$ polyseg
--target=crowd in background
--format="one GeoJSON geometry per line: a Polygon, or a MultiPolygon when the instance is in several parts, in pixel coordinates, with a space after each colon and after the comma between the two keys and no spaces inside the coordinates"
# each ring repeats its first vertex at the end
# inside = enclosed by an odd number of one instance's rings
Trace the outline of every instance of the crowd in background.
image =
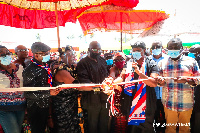
{"type": "Polygon", "coordinates": [[[0,83],[3,88],[36,87],[54,87],[64,84],[78,84],[82,83],[95,84],[104,84],[105,86],[100,85],[90,86],[84,86],[77,88],[59,88],[46,91],[4,92],[0,92],[0,123],[4,133],[18,133],[22,132],[22,123],[26,120],[30,125],[31,133],[44,133],[48,127],[48,132],[55,133],[80,133],[81,129],[79,125],[78,110],[78,96],[81,96],[81,106],[83,111],[84,129],[84,133],[157,133],[164,132],[169,133],[198,132],[200,127],[200,110],[199,79],[198,77],[200,73],[199,67],[200,59],[200,45],[195,45],[190,48],[183,49],[182,42],[179,38],[173,38],[168,43],[166,48],[163,48],[161,40],[153,42],[151,48],[146,48],[145,42],[137,42],[131,45],[132,49],[129,55],[125,55],[122,51],[102,51],[99,43],[95,41],[91,42],[87,51],[80,52],[80,57],[77,57],[76,53],[70,45],[66,46],[65,48],[59,49],[57,53],[50,53],[50,47],[42,42],[37,42],[33,43],[31,49],[33,56],[28,58],[28,50],[25,46],[20,45],[15,48],[15,56],[4,46],[0,46],[0,83]],[[108,82],[113,82],[114,95],[114,104],[108,103],[108,97],[112,90],[106,89],[108,82]],[[133,81],[142,79],[146,79],[137,83],[133,83],[116,85],[117,83],[133,81]],[[111,113],[110,106],[115,108],[115,114],[111,113]]]}

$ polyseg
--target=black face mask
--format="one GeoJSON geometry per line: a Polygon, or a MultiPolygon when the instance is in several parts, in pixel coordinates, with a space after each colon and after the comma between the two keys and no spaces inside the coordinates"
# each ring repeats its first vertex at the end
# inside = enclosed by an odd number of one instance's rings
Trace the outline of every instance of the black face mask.
{"type": "Polygon", "coordinates": [[[102,53],[96,53],[90,52],[90,57],[94,59],[96,59],[101,56],[99,55],[102,53]]]}

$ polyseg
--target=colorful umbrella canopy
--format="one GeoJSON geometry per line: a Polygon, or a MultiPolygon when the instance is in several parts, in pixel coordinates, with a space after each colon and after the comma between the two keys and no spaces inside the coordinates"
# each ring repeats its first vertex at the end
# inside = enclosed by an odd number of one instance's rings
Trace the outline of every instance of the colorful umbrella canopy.
{"type": "Polygon", "coordinates": [[[55,3],[58,2],[57,5],[57,10],[69,10],[73,9],[82,8],[88,6],[97,5],[107,1],[108,0],[3,0],[4,3],[18,7],[26,9],[30,9],[43,10],[55,11],[55,3]]]}
{"type": "Polygon", "coordinates": [[[90,6],[102,4],[112,4],[120,6],[134,7],[138,4],[139,0],[2,0],[4,3],[18,7],[24,8],[27,9],[45,10],[55,11],[55,3],[57,3],[57,10],[61,10],[59,11],[65,10],[69,10],[73,9],[82,8],[88,6],[90,6]]]}
{"type": "Polygon", "coordinates": [[[0,25],[12,26],[13,27],[30,29],[31,28],[39,29],[42,28],[49,28],[56,27],[57,25],[58,47],[60,47],[59,30],[59,26],[64,26],[66,22],[76,22],[76,16],[78,15],[85,10],[91,7],[96,5],[107,4],[113,4],[125,6],[134,7],[138,4],[139,0],[124,0],[126,1],[120,0],[4,0],[0,2],[0,25]]]}
{"type": "Polygon", "coordinates": [[[103,5],[101,6],[93,7],[83,12],[78,18],[79,21],[83,31],[85,35],[90,34],[96,31],[96,30],[105,31],[118,31],[126,33],[134,33],[137,31],[143,31],[143,30],[151,28],[156,22],[166,19],[170,16],[169,15],[162,11],[146,10],[134,10],[131,8],[118,6],[112,5],[103,5]]]}
{"type": "Polygon", "coordinates": [[[76,16],[80,15],[80,13],[93,6],[105,4],[112,4],[116,5],[127,6],[132,8],[136,6],[138,4],[139,0],[124,0],[126,1],[118,0],[65,0],[13,0],[4,0],[1,2],[0,0],[0,25],[10,26],[13,27],[29,29],[34,28],[34,29],[51,28],[56,27],[56,19],[55,10],[59,11],[58,12],[58,22],[59,26],[65,26],[66,21],[67,22],[71,22],[75,23],[76,21],[76,16]],[[53,1],[60,1],[58,2],[51,2],[53,1]],[[45,2],[47,1],[52,1],[50,2],[45,2]]]}
{"type": "Polygon", "coordinates": [[[110,5],[102,5],[104,6],[93,7],[84,11],[79,17],[78,15],[78,19],[82,28],[84,32],[84,34],[88,34],[92,33],[97,30],[110,31],[108,30],[121,31],[127,33],[134,33],[136,29],[137,30],[143,30],[151,27],[157,22],[168,18],[169,17],[166,13],[162,11],[144,10],[134,10],[131,8],[118,6],[110,5]]]}
{"type": "MultiPolygon", "coordinates": [[[[12,27],[28,29],[36,29],[51,28],[56,27],[56,18],[55,11],[38,10],[34,10],[26,9],[21,8],[10,5],[4,4],[0,4],[0,25],[10,26],[12,27]]],[[[59,26],[65,26],[66,21],[67,22],[71,22],[75,23],[77,18],[73,17],[73,13],[77,12],[76,13],[84,11],[84,9],[72,9],[74,10],[70,10],[58,11],[58,16],[59,20],[58,22],[59,26]]]]}

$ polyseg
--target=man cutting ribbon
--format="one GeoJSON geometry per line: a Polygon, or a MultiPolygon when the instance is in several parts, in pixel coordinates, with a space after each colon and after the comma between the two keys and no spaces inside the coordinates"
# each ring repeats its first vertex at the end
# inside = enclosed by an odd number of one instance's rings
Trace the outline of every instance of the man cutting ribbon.
{"type": "Polygon", "coordinates": [[[158,70],[156,62],[154,61],[150,58],[145,56],[145,54],[146,46],[144,42],[139,42],[139,41],[132,45],[132,55],[136,62],[128,63],[127,64],[126,75],[121,77],[125,77],[124,81],[130,81],[138,79],[146,79],[142,81],[134,84],[125,84],[124,93],[123,91],[122,98],[122,112],[127,115],[128,121],[128,125],[127,132],[130,133],[136,132],[137,133],[143,132],[147,132],[149,133],[154,132],[153,123],[154,119],[154,115],[156,107],[156,96],[155,91],[153,87],[157,86],[157,84],[154,78],[158,76],[158,70]],[[133,67],[130,69],[130,65],[133,67]],[[131,70],[134,70],[134,72],[132,71],[131,70]]]}
{"type": "Polygon", "coordinates": [[[165,133],[176,133],[177,122],[185,125],[179,126],[179,132],[190,133],[190,126],[185,124],[191,123],[190,122],[190,120],[193,108],[194,100],[194,94],[193,96],[194,91],[193,87],[200,83],[198,83],[198,78],[195,77],[200,75],[200,73],[199,68],[197,62],[193,58],[186,56],[182,55],[183,48],[182,43],[182,41],[178,38],[174,38],[169,41],[167,45],[169,58],[158,63],[158,66],[160,71],[160,75],[164,77],[158,77],[157,81],[160,86],[163,86],[162,98],[162,102],[164,106],[165,116],[166,120],[166,124],[171,125],[166,127],[165,133]]]}

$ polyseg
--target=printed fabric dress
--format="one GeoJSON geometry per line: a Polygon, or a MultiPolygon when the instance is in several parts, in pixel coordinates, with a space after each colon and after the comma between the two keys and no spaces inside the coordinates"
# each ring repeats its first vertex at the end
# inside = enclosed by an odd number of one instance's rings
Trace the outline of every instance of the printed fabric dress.
{"type": "MultiPolygon", "coordinates": [[[[68,88],[70,89],[65,89],[63,90],[57,95],[53,97],[52,98],[53,117],[54,121],[54,125],[56,133],[81,133],[81,129],[79,125],[78,110],[78,97],[79,91],[74,88],[68,88]]],[[[57,68],[53,71],[53,86],[57,86],[65,83],[57,82],[55,80],[55,75],[58,71],[63,70],[64,70],[68,71],[71,75],[73,77],[76,79],[76,71],[75,67],[71,68],[66,65],[63,63],[57,68]]]]}

